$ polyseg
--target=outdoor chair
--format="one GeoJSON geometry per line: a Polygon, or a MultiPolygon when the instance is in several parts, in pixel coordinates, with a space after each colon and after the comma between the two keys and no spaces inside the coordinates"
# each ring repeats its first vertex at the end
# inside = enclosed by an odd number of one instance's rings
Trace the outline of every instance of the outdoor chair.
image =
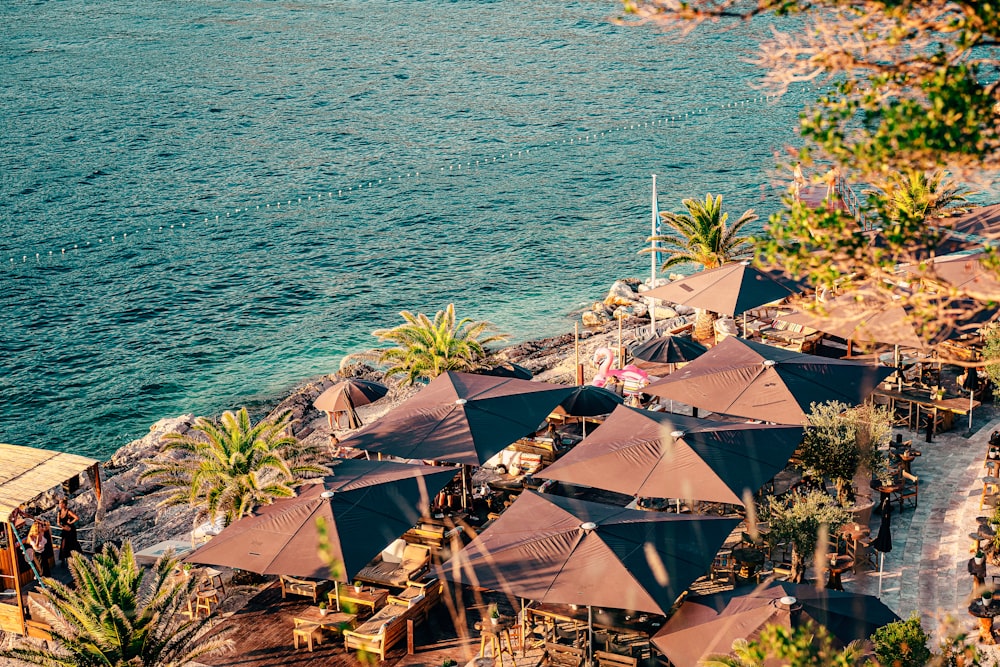
{"type": "Polygon", "coordinates": [[[280,575],[282,598],[285,599],[287,594],[299,595],[312,598],[314,603],[318,602],[320,582],[300,579],[285,575],[280,575]]]}
{"type": "Polygon", "coordinates": [[[349,650],[359,650],[377,654],[381,660],[385,660],[386,652],[403,639],[407,631],[407,620],[414,620],[414,625],[426,619],[430,611],[440,598],[440,589],[431,584],[423,598],[410,600],[407,606],[391,603],[380,609],[364,623],[353,630],[344,629],[345,647],[349,650]],[[438,595],[431,595],[431,590],[438,590],[438,595]]]}
{"type": "Polygon", "coordinates": [[[728,583],[734,582],[734,561],[731,549],[722,549],[715,557],[710,568],[709,576],[711,581],[719,579],[723,579],[728,583]]]}
{"type": "Polygon", "coordinates": [[[898,497],[900,505],[900,511],[902,512],[905,503],[912,501],[913,507],[917,507],[918,501],[918,494],[919,480],[918,476],[904,471],[902,473],[903,484],[902,488],[899,492],[898,497]]]}
{"type": "Polygon", "coordinates": [[[620,654],[597,650],[594,654],[598,667],[637,667],[639,660],[635,657],[622,655],[620,654]]]}
{"type": "Polygon", "coordinates": [[[316,644],[322,644],[323,633],[321,624],[316,623],[297,623],[293,630],[293,639],[294,647],[297,651],[299,647],[300,640],[306,642],[310,652],[313,652],[313,643],[315,639],[316,644]]]}
{"type": "Polygon", "coordinates": [[[584,661],[586,657],[586,652],[581,648],[547,642],[544,646],[544,651],[541,659],[538,664],[539,667],[582,667],[584,661]]]}

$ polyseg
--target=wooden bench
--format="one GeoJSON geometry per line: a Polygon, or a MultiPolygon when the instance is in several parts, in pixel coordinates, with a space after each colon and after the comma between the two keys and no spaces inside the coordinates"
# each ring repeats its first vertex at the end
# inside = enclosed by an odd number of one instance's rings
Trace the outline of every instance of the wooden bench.
{"type": "Polygon", "coordinates": [[[420,525],[407,531],[402,536],[405,541],[409,544],[414,544],[423,546],[427,546],[436,551],[441,550],[445,544],[445,538],[446,532],[444,526],[420,525]]]}
{"type": "Polygon", "coordinates": [[[312,598],[314,603],[317,603],[320,592],[320,588],[324,582],[304,580],[285,575],[280,575],[282,598],[285,599],[287,594],[299,595],[312,598]]]}
{"type": "Polygon", "coordinates": [[[386,652],[402,640],[407,631],[407,622],[412,620],[415,625],[426,619],[430,612],[440,599],[441,585],[437,579],[427,582],[422,598],[419,593],[407,600],[406,606],[391,602],[381,609],[363,624],[352,630],[346,629],[343,632],[346,650],[359,650],[378,655],[384,662],[386,652]]]}
{"type": "Polygon", "coordinates": [[[543,654],[538,664],[539,667],[582,667],[586,657],[586,652],[581,648],[549,642],[545,642],[543,654]]]}
{"type": "Polygon", "coordinates": [[[594,657],[599,667],[637,667],[638,659],[634,657],[603,651],[594,651],[594,657]]]}

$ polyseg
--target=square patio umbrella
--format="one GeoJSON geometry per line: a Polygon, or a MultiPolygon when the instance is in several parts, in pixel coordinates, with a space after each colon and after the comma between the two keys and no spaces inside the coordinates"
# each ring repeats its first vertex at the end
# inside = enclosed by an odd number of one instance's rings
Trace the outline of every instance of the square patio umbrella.
{"type": "Polygon", "coordinates": [[[843,646],[854,640],[866,639],[883,625],[900,620],[898,616],[875,597],[786,582],[775,582],[765,587],[743,587],[715,594],[687,597],[678,610],[652,639],[652,643],[677,667],[696,667],[709,656],[730,654],[734,639],[755,639],[766,624],[790,628],[812,621],[827,628],[837,645],[843,646]]]}
{"type": "Polygon", "coordinates": [[[755,493],[785,467],[802,439],[802,427],[720,422],[620,406],[605,421],[601,428],[535,476],[646,498],[671,498],[743,505],[745,493],[755,493]]]}
{"type": "Polygon", "coordinates": [[[413,526],[428,510],[431,499],[456,476],[458,469],[352,459],[336,462],[332,475],[300,486],[296,497],[278,500],[229,526],[203,546],[185,557],[184,561],[236,568],[263,574],[278,574],[319,579],[331,579],[329,567],[318,555],[317,517],[325,519],[334,559],[343,565],[338,581],[348,581],[389,544],[413,526]]]}
{"type": "Polygon", "coordinates": [[[437,377],[415,395],[376,421],[345,438],[341,444],[366,451],[416,459],[452,462],[472,466],[480,466],[507,446],[519,439],[535,432],[549,414],[574,391],[574,387],[534,381],[449,371],[437,377]]]}
{"type": "Polygon", "coordinates": [[[740,519],[641,511],[525,490],[494,523],[440,568],[442,576],[454,582],[481,587],[541,602],[594,606],[665,614],[693,581],[707,572],[715,554],[740,519]]]}
{"type": "Polygon", "coordinates": [[[1000,274],[984,265],[985,253],[981,252],[955,254],[934,258],[928,268],[927,273],[922,272],[919,267],[911,266],[904,269],[910,275],[926,275],[935,282],[954,287],[973,298],[989,301],[1000,301],[1000,274]]]}
{"type": "Polygon", "coordinates": [[[708,348],[688,336],[667,335],[652,339],[635,347],[631,351],[634,365],[654,375],[671,373],[675,370],[676,364],[690,362],[707,352],[708,348]]]}
{"type": "Polygon", "coordinates": [[[811,402],[820,403],[835,400],[851,405],[859,405],[872,393],[879,383],[894,372],[893,368],[869,365],[849,360],[835,359],[800,353],[729,336],[705,354],[674,373],[645,387],[645,393],[675,400],[717,413],[783,424],[806,424],[811,402]]]}
{"type": "Polygon", "coordinates": [[[801,293],[803,288],[797,282],[778,272],[762,271],[745,262],[730,262],[719,267],[702,271],[644,292],[642,297],[649,297],[734,317],[748,310],[801,293]]]}

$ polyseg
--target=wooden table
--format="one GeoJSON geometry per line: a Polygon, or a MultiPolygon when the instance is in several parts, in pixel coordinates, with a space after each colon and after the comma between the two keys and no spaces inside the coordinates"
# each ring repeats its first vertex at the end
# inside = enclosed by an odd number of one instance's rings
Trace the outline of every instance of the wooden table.
{"type": "MultiPolygon", "coordinates": [[[[944,398],[935,400],[931,396],[929,390],[921,390],[909,389],[902,391],[889,390],[880,388],[871,393],[873,397],[878,397],[888,400],[890,411],[894,410],[896,402],[904,404],[908,407],[908,426],[913,428],[914,432],[918,431],[919,427],[921,409],[930,412],[932,425],[937,417],[939,411],[944,411],[950,420],[955,415],[967,415],[970,409],[981,406],[980,401],[972,401],[970,406],[969,398],[944,398]]],[[[933,437],[933,426],[928,431],[928,442],[933,437]]]]}
{"type": "Polygon", "coordinates": [[[854,559],[846,555],[839,555],[833,560],[827,560],[827,569],[829,577],[825,588],[840,591],[844,590],[841,578],[842,573],[852,568],[854,564],[854,559]]]}
{"type": "Polygon", "coordinates": [[[992,645],[996,645],[996,640],[993,634],[993,619],[1000,614],[1000,603],[993,601],[989,605],[984,607],[981,599],[976,599],[969,605],[968,610],[971,615],[979,619],[980,635],[980,641],[986,644],[992,645]]]}
{"type": "Polygon", "coordinates": [[[339,633],[346,629],[353,629],[356,625],[357,615],[344,612],[329,611],[325,614],[317,607],[310,606],[293,617],[294,628],[306,624],[317,624],[324,630],[339,633]]]}
{"type": "Polygon", "coordinates": [[[732,550],[732,557],[739,568],[736,574],[740,579],[746,581],[753,578],[758,567],[762,565],[766,560],[764,552],[759,549],[752,547],[739,547],[732,550]]]}
{"type": "MultiPolygon", "coordinates": [[[[600,608],[592,608],[593,627],[611,630],[620,633],[628,633],[650,635],[662,626],[663,618],[659,616],[621,610],[612,610],[600,608]]],[[[588,612],[586,606],[578,606],[576,610],[567,605],[559,605],[547,603],[534,603],[525,608],[525,616],[529,621],[535,617],[548,621],[576,622],[586,624],[588,620],[588,612]]]]}
{"type": "Polygon", "coordinates": [[[331,605],[335,606],[339,610],[343,604],[347,603],[359,607],[369,607],[372,613],[386,604],[389,591],[385,589],[370,587],[364,587],[361,592],[356,592],[352,586],[348,586],[340,585],[337,590],[339,590],[339,595],[335,595],[335,591],[329,591],[328,596],[331,605]]]}

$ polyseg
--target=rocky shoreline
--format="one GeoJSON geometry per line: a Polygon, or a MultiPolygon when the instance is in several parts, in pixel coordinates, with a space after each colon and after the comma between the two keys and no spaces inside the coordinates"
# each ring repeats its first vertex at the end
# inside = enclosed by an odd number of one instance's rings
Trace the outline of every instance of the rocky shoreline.
{"type": "MultiPolygon", "coordinates": [[[[163,436],[173,432],[185,433],[195,421],[195,414],[162,419],[151,425],[149,433],[117,450],[102,466],[103,497],[100,510],[95,513],[94,492],[86,491],[71,499],[71,507],[79,514],[84,525],[96,520],[98,543],[131,539],[137,551],[167,539],[187,539],[195,525],[195,513],[187,507],[159,507],[154,495],[158,485],[138,479],[143,469],[140,461],[154,456],[161,450],[163,436]]],[[[496,358],[529,368],[537,380],[569,384],[575,383],[577,358],[584,367],[585,380],[589,381],[596,371],[591,362],[597,348],[618,346],[619,316],[624,344],[634,339],[636,328],[648,325],[648,300],[640,297],[649,285],[633,279],[615,281],[605,299],[596,302],[581,315],[583,323],[578,338],[573,332],[551,337],[521,342],[499,350],[496,358]]],[[[357,409],[364,424],[376,419],[417,391],[416,387],[404,386],[393,380],[386,381],[381,373],[361,363],[336,373],[309,379],[297,386],[268,412],[269,417],[288,411],[292,413],[292,434],[308,444],[328,445],[331,432],[325,415],[311,405],[322,391],[345,377],[360,377],[385,382],[390,388],[389,394],[378,402],[357,409]]],[[[659,321],[685,314],[685,309],[660,304],[656,314],[659,321]]]]}

